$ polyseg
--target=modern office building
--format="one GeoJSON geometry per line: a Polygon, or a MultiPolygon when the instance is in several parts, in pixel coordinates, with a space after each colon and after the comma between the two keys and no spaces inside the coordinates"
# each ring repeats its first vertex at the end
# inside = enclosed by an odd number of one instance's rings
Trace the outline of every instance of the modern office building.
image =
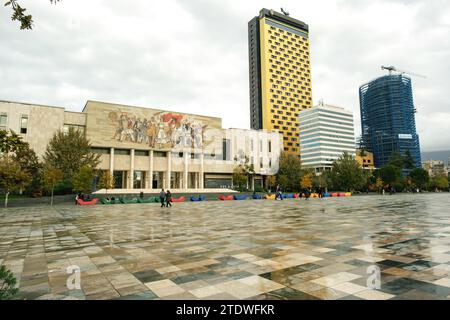
{"type": "Polygon", "coordinates": [[[259,15],[251,20],[248,25],[250,93],[250,110],[251,128],[256,130],[260,129],[277,130],[283,134],[284,151],[300,156],[299,125],[298,119],[299,112],[312,106],[311,72],[310,57],[309,30],[308,25],[287,15],[263,8],[259,15]]]}
{"type": "Polygon", "coordinates": [[[249,186],[262,185],[265,176],[275,174],[278,170],[279,157],[282,150],[282,135],[276,131],[235,129],[223,129],[221,119],[212,117],[92,101],[87,102],[82,112],[71,112],[59,107],[0,101],[0,129],[10,129],[21,134],[41,158],[44,154],[49,141],[58,130],[68,130],[72,127],[83,132],[91,143],[93,151],[101,155],[101,161],[97,169],[112,172],[115,178],[117,192],[133,192],[133,190],[144,190],[149,191],[164,188],[186,192],[208,189],[232,188],[232,170],[247,157],[255,167],[255,177],[249,182],[249,186]]]}
{"type": "Polygon", "coordinates": [[[398,75],[391,74],[376,79],[360,87],[359,93],[360,97],[361,118],[362,130],[362,138],[365,145],[369,151],[374,153],[375,167],[384,167],[389,161],[393,152],[397,152],[404,154],[408,149],[411,153],[417,166],[421,166],[421,155],[420,150],[419,137],[416,131],[415,116],[415,109],[413,99],[411,79],[403,75],[398,75]]]}
{"type": "Polygon", "coordinates": [[[355,157],[355,144],[353,114],[351,112],[339,107],[321,104],[310,109],[301,111],[299,117],[300,125],[301,147],[301,157],[302,165],[307,168],[314,168],[317,173],[331,169],[333,162],[346,152],[355,157]]]}

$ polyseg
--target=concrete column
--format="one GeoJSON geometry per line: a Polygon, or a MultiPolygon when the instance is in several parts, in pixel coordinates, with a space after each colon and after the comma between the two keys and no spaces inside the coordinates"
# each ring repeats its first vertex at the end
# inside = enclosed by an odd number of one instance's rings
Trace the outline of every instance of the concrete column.
{"type": "Polygon", "coordinates": [[[252,174],[251,181],[251,189],[254,190],[255,190],[255,178],[252,174]]]}
{"type": "Polygon", "coordinates": [[[111,175],[113,175],[114,169],[114,148],[111,148],[110,151],[110,161],[109,168],[111,175]]]}
{"type": "Polygon", "coordinates": [[[135,155],[135,151],[136,150],[132,149],[130,151],[130,167],[129,182],[128,188],[131,189],[133,189],[134,179],[134,167],[135,155]]]}
{"type": "Polygon", "coordinates": [[[147,187],[148,189],[152,189],[153,179],[153,150],[150,150],[149,155],[149,169],[147,181],[148,181],[147,187]]]}
{"type": "Polygon", "coordinates": [[[184,152],[184,184],[184,189],[188,189],[188,153],[186,152],[184,152]]]}
{"type": "Polygon", "coordinates": [[[200,171],[199,175],[200,183],[200,189],[204,189],[204,156],[203,152],[201,152],[200,157],[200,171]]]}
{"type": "Polygon", "coordinates": [[[166,182],[166,189],[170,189],[171,187],[171,151],[168,151],[167,154],[167,165],[166,182]]]}

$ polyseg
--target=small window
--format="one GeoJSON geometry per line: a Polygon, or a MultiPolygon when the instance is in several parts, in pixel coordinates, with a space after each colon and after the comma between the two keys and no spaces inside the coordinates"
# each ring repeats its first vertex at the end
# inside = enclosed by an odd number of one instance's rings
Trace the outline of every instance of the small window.
{"type": "Polygon", "coordinates": [[[7,114],[0,114],[0,130],[6,130],[7,128],[7,114]]]}
{"type": "Polygon", "coordinates": [[[131,154],[131,150],[127,149],[115,149],[114,151],[115,155],[129,155],[131,154]]]}
{"type": "Polygon", "coordinates": [[[85,127],[80,125],[78,125],[64,124],[63,128],[63,132],[66,134],[69,132],[70,128],[71,128],[76,131],[78,131],[84,134],[85,130],[85,127]]]}
{"type": "Polygon", "coordinates": [[[108,148],[91,148],[92,152],[99,154],[110,154],[110,149],[108,148]]]}
{"type": "Polygon", "coordinates": [[[20,133],[23,134],[27,134],[28,120],[28,116],[24,115],[22,117],[21,115],[20,129],[20,133]]]}
{"type": "Polygon", "coordinates": [[[154,151],[154,154],[153,152],[154,157],[167,157],[167,152],[159,151],[154,151]]]}
{"type": "Polygon", "coordinates": [[[149,155],[149,151],[143,150],[135,150],[135,156],[139,156],[148,157],[149,155]]]}

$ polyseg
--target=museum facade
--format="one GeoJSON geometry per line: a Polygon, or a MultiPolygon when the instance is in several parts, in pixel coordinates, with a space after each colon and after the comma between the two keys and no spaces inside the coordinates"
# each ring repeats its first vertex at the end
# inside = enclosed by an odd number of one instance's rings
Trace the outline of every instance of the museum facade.
{"type": "Polygon", "coordinates": [[[153,191],[163,188],[184,192],[230,188],[233,187],[232,173],[234,168],[241,163],[253,164],[254,174],[248,182],[248,187],[252,189],[259,185],[263,186],[265,177],[277,173],[280,154],[283,148],[283,137],[278,131],[236,129],[224,129],[220,118],[94,101],[88,101],[82,112],[67,111],[63,108],[5,101],[0,101],[0,130],[12,130],[20,134],[30,145],[41,159],[45,152],[48,142],[58,130],[68,131],[70,127],[83,132],[92,145],[92,150],[101,155],[98,170],[113,172],[117,192],[153,191]]]}

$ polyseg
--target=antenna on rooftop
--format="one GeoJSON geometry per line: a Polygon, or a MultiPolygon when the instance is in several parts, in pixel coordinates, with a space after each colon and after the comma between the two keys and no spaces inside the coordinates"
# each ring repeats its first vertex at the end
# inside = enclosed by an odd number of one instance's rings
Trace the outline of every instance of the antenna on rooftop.
{"type": "Polygon", "coordinates": [[[283,8],[281,8],[281,11],[284,15],[289,16],[290,15],[288,11],[287,11],[283,8]]]}

